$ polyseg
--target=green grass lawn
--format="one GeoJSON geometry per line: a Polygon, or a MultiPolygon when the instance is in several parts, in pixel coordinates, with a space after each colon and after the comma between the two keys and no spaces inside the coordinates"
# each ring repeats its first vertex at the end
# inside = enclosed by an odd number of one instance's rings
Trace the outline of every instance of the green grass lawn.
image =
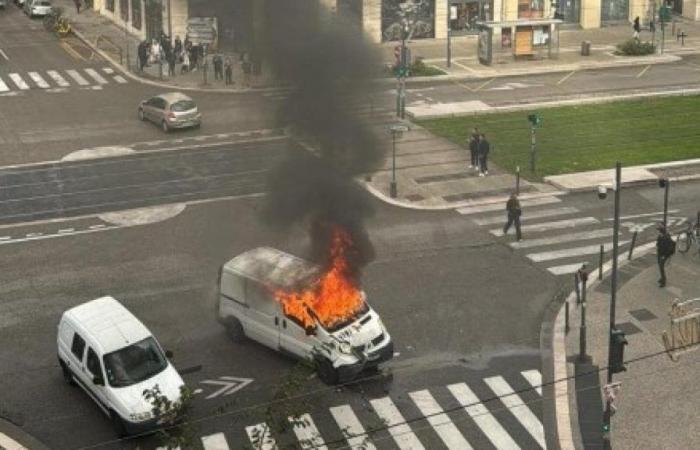
{"type": "MultiPolygon", "coordinates": [[[[671,97],[637,100],[595,105],[587,105],[544,109],[539,111],[544,123],[537,130],[537,168],[536,179],[544,176],[614,167],[616,161],[621,161],[623,166],[628,166],[696,158],[700,158],[700,96],[687,97],[671,97]]],[[[419,121],[422,126],[467,148],[467,140],[474,126],[478,126],[486,135],[491,144],[490,159],[500,167],[513,171],[519,165],[524,175],[528,176],[530,156],[530,125],[527,119],[528,111],[419,121]]]]}

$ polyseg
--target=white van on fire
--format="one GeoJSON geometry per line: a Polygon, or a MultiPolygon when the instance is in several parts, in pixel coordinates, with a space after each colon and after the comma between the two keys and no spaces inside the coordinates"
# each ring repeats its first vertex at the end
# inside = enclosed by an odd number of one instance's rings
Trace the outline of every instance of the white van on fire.
{"type": "Polygon", "coordinates": [[[66,382],[71,385],[78,384],[110,418],[118,436],[152,431],[163,424],[163,419],[152,415],[152,406],[143,396],[144,391],[158,385],[162,394],[174,403],[180,399],[183,380],[167,358],[172,355],[164,351],[151,333],[138,319],[114,298],[107,296],[84,303],[64,312],[58,326],[58,359],[66,382]]]}
{"type": "Polygon", "coordinates": [[[246,252],[228,261],[220,270],[219,283],[218,319],[226,328],[231,338],[238,343],[246,337],[275,350],[315,363],[318,376],[325,383],[334,384],[355,378],[364,368],[374,368],[393,357],[393,343],[379,316],[365,300],[365,293],[361,292],[360,306],[352,314],[328,326],[323,324],[316,313],[307,306],[301,305],[313,319],[314,325],[303,324],[298,318],[284,313],[281,303],[273,294],[277,291],[291,291],[310,286],[320,277],[321,267],[274,248],[260,247],[246,252]]]}

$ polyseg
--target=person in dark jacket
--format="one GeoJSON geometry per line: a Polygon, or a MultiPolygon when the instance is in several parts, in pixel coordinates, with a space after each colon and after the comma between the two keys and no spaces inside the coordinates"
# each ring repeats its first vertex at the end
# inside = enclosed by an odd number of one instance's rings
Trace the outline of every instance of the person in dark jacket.
{"type": "Polygon", "coordinates": [[[137,51],[138,55],[139,69],[142,72],[148,61],[148,46],[145,40],[139,43],[137,51]]]}
{"type": "Polygon", "coordinates": [[[503,233],[505,236],[513,223],[515,225],[516,235],[516,240],[521,241],[522,239],[520,217],[522,213],[521,206],[516,194],[512,193],[508,200],[506,204],[507,217],[507,221],[503,229],[503,233]]]}
{"type": "Polygon", "coordinates": [[[174,77],[176,74],[175,70],[176,64],[176,56],[175,52],[170,52],[167,57],[168,67],[168,76],[174,77]]]}
{"type": "Polygon", "coordinates": [[[481,133],[479,138],[478,151],[479,160],[480,176],[488,175],[488,157],[490,150],[490,144],[487,140],[485,134],[481,133]]]}
{"type": "Polygon", "coordinates": [[[222,80],[224,79],[223,70],[223,59],[221,55],[220,54],[216,54],[213,58],[214,73],[215,79],[216,80],[222,80]]]}
{"type": "Polygon", "coordinates": [[[233,77],[233,70],[232,63],[230,59],[231,58],[227,58],[225,62],[224,71],[225,69],[225,85],[229,85],[233,84],[232,75],[233,77]]]}
{"type": "Polygon", "coordinates": [[[176,57],[179,62],[182,62],[182,57],[183,45],[179,35],[176,35],[176,37],[174,43],[174,53],[176,57]]]}
{"type": "Polygon", "coordinates": [[[469,141],[470,161],[469,168],[475,168],[478,172],[479,162],[478,153],[479,137],[479,133],[478,128],[475,127],[473,132],[470,136],[469,141]]]}
{"type": "Polygon", "coordinates": [[[659,287],[665,287],[667,279],[666,277],[665,266],[668,261],[675,251],[675,243],[668,232],[666,228],[662,223],[657,226],[658,234],[656,243],[657,255],[657,261],[661,278],[658,281],[659,287]]]}
{"type": "Polygon", "coordinates": [[[639,16],[638,16],[634,19],[633,26],[633,31],[634,29],[633,38],[637,40],[638,40],[641,29],[639,16]]]}

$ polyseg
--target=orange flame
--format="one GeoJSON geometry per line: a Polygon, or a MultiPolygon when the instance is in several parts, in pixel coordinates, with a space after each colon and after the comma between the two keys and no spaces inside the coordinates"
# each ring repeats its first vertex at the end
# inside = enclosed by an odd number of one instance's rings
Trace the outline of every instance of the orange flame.
{"type": "Polygon", "coordinates": [[[311,287],[299,292],[287,292],[280,290],[275,291],[274,295],[281,304],[286,315],[298,319],[304,327],[312,327],[316,322],[310,313],[309,309],[316,315],[322,325],[327,328],[345,320],[353,315],[363,307],[363,301],[361,293],[352,281],[346,255],[346,251],[352,246],[352,241],[348,233],[340,227],[334,226],[332,235],[330,251],[330,267],[311,287]]]}

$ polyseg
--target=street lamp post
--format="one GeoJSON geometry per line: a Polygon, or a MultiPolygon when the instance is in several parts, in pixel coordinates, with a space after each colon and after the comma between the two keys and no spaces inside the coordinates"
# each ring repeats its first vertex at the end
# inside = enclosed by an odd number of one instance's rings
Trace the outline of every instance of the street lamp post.
{"type": "Polygon", "coordinates": [[[446,64],[447,68],[451,68],[451,14],[450,5],[448,5],[447,12],[447,35],[446,64]]]}
{"type": "Polygon", "coordinates": [[[660,178],[659,181],[659,187],[664,189],[664,196],[663,219],[663,225],[665,229],[667,227],[668,209],[668,205],[670,185],[670,181],[666,178],[660,178]]]}
{"type": "Polygon", "coordinates": [[[396,137],[399,136],[400,137],[404,132],[409,130],[409,127],[403,124],[399,123],[397,124],[393,124],[388,127],[392,135],[392,176],[389,187],[390,195],[391,198],[397,198],[396,166],[396,137]]]}

